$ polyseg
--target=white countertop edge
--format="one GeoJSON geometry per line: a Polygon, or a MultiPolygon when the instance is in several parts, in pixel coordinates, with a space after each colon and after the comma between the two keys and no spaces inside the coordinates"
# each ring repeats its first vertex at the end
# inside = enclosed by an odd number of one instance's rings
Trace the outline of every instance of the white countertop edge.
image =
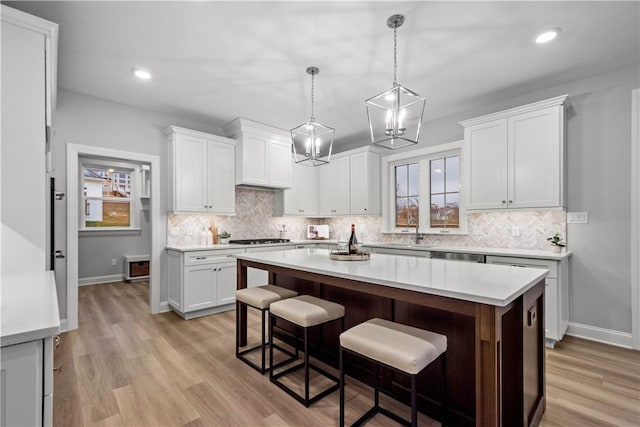
{"type": "MultiPolygon", "coordinates": [[[[369,277],[365,278],[345,273],[327,270],[313,267],[310,263],[303,266],[293,265],[289,263],[277,260],[264,260],[256,259],[260,253],[249,253],[241,254],[233,254],[232,257],[296,270],[314,273],[368,283],[386,286],[462,300],[501,307],[505,307],[527,291],[533,287],[547,276],[549,270],[543,269],[527,269],[536,271],[534,278],[521,285],[518,289],[505,298],[501,299],[484,296],[467,292],[455,291],[449,291],[439,288],[428,288],[428,293],[424,287],[419,287],[404,283],[395,281],[390,281],[375,277],[369,277]]],[[[455,266],[459,263],[457,261],[437,260],[440,262],[450,263],[455,266]]],[[[376,254],[379,256],[392,256],[394,255],[376,254]]],[[[521,267],[505,267],[508,268],[523,268],[521,267]]],[[[269,252],[272,254],[276,252],[269,252]]]]}
{"type": "MultiPolygon", "coordinates": [[[[417,244],[405,244],[378,242],[365,242],[362,246],[407,250],[465,253],[515,257],[554,260],[559,261],[572,255],[571,251],[567,250],[560,253],[549,251],[534,249],[523,249],[476,247],[454,246],[433,246],[417,244]]],[[[300,244],[335,244],[336,240],[296,240],[286,243],[278,243],[258,245],[241,245],[235,244],[203,246],[196,246],[168,245],[165,249],[174,251],[185,252],[211,250],[218,250],[256,248],[262,247],[289,246],[300,244]]]]}
{"type": "Polygon", "coordinates": [[[60,332],[60,321],[54,271],[38,271],[2,276],[1,280],[2,294],[2,308],[0,328],[0,346],[7,346],[50,337],[60,332]]]}

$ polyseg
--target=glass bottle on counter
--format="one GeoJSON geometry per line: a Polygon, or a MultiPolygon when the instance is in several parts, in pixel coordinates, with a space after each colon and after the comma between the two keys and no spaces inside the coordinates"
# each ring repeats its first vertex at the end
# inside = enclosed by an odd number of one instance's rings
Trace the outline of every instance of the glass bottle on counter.
{"type": "Polygon", "coordinates": [[[358,242],[355,231],[355,224],[351,224],[351,234],[349,239],[348,248],[349,254],[357,254],[358,252],[358,242]]]}

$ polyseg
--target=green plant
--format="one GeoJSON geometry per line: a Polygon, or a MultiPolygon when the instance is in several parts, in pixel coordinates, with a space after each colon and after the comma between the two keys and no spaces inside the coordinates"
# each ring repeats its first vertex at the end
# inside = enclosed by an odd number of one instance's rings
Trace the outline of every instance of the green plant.
{"type": "Polygon", "coordinates": [[[561,247],[565,247],[565,242],[564,244],[562,237],[558,234],[560,233],[556,233],[551,237],[547,238],[547,242],[548,241],[552,244],[550,245],[561,247]]]}
{"type": "Polygon", "coordinates": [[[217,235],[221,239],[227,239],[231,237],[231,234],[226,231],[223,231],[217,235]]]}

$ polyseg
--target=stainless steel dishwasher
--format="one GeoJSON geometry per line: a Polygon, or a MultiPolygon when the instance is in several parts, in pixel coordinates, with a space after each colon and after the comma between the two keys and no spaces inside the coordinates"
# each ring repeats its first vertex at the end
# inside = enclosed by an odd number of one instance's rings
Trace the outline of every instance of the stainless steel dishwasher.
{"type": "Polygon", "coordinates": [[[459,253],[457,252],[439,252],[431,251],[431,259],[443,259],[448,260],[468,262],[477,263],[486,263],[486,256],[483,254],[459,253]]]}

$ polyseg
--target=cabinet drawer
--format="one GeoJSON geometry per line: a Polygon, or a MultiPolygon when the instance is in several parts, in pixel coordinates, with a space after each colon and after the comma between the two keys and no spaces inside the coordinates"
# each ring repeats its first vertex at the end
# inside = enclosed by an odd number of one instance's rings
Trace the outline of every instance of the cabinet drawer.
{"type": "Polygon", "coordinates": [[[513,257],[487,256],[486,259],[486,263],[491,264],[496,264],[516,266],[523,267],[542,268],[550,270],[549,271],[547,278],[558,278],[558,262],[550,260],[533,259],[513,257]]]}
{"type": "Polygon", "coordinates": [[[187,266],[198,265],[234,260],[229,256],[233,254],[243,253],[244,249],[224,249],[222,250],[212,250],[206,251],[186,252],[184,255],[184,265],[187,266]]]}

